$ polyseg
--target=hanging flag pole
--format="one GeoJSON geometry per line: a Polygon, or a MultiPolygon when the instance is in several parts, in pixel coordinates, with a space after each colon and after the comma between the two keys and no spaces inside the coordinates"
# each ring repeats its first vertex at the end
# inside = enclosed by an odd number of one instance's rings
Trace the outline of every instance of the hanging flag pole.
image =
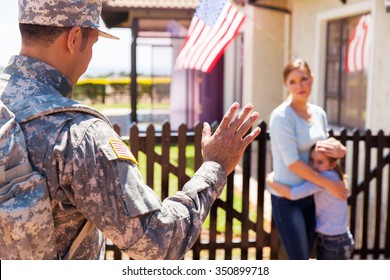
{"type": "Polygon", "coordinates": [[[238,35],[240,28],[245,21],[245,17],[236,6],[225,0],[201,0],[197,8],[193,17],[185,40],[181,50],[176,60],[175,70],[186,69],[193,69],[203,71],[209,74],[222,55],[224,51],[231,41],[238,35]]]}

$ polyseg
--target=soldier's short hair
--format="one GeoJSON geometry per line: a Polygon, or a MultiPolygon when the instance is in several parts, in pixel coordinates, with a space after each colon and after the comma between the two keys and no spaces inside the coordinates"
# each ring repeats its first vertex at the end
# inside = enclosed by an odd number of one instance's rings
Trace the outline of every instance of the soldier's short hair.
{"type": "Polygon", "coordinates": [[[28,43],[35,42],[39,42],[43,44],[50,45],[64,32],[70,29],[70,27],[45,26],[40,25],[24,24],[20,23],[19,26],[20,31],[23,42],[28,43]]]}
{"type": "MultiPolygon", "coordinates": [[[[23,42],[27,44],[35,43],[39,43],[44,47],[53,44],[56,39],[62,34],[67,31],[71,29],[71,27],[46,26],[41,25],[23,24],[19,23],[19,27],[22,39],[23,42]]],[[[82,33],[83,41],[81,48],[82,50],[85,46],[89,36],[90,28],[81,28],[82,33]]]]}

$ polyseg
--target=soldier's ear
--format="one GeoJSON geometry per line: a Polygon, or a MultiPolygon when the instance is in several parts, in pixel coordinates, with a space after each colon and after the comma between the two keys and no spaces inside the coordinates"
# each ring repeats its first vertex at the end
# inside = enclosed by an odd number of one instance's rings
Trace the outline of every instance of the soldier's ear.
{"type": "Polygon", "coordinates": [[[76,27],[72,27],[68,33],[67,38],[67,46],[68,50],[71,54],[75,54],[74,53],[77,48],[80,48],[80,45],[82,41],[82,31],[80,27],[78,26],[74,26],[76,27]]]}

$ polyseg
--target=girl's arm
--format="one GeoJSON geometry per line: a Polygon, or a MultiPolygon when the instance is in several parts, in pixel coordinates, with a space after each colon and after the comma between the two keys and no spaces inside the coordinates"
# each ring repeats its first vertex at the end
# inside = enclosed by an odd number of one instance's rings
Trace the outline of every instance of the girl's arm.
{"type": "Polygon", "coordinates": [[[304,179],[324,188],[330,192],[334,196],[341,199],[347,199],[349,195],[349,191],[348,186],[346,181],[334,181],[323,176],[322,176],[301,160],[298,160],[291,164],[288,168],[293,172],[304,179]]]}
{"type": "Polygon", "coordinates": [[[319,191],[324,190],[323,188],[316,185],[308,181],[304,181],[300,184],[293,187],[291,187],[282,183],[278,182],[274,180],[274,172],[267,174],[266,181],[267,185],[266,183],[267,188],[270,188],[276,191],[281,195],[286,198],[290,200],[296,200],[301,199],[314,194],[319,191]]]}
{"type": "Polygon", "coordinates": [[[266,179],[266,185],[271,188],[278,192],[279,194],[286,198],[291,200],[291,194],[290,190],[291,190],[289,186],[275,181],[274,178],[274,172],[267,174],[266,179]]]}

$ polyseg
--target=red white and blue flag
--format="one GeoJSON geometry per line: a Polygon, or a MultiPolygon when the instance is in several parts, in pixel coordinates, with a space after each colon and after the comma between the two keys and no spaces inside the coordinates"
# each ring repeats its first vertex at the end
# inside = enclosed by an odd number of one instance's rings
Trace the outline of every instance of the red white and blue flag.
{"type": "Polygon", "coordinates": [[[138,163],[136,159],[125,144],[121,140],[113,138],[110,138],[109,140],[112,147],[112,148],[119,159],[126,160],[128,160],[138,165],[138,163]]]}
{"type": "Polygon", "coordinates": [[[369,52],[370,46],[369,37],[370,39],[369,33],[370,29],[371,15],[367,14],[361,17],[357,25],[354,30],[349,42],[347,51],[346,68],[347,73],[352,73],[357,71],[361,71],[368,68],[369,52]]]}
{"type": "Polygon", "coordinates": [[[245,17],[236,6],[225,0],[201,0],[197,8],[191,22],[185,41],[177,58],[175,67],[177,70],[184,69],[194,69],[209,73],[213,68],[230,42],[238,35],[240,28],[245,21],[245,17]]]}

